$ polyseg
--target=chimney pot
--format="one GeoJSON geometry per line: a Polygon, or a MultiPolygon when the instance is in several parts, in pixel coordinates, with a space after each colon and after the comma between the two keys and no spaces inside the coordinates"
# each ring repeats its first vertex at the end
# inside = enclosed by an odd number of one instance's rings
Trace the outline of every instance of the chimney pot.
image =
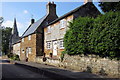
{"type": "Polygon", "coordinates": [[[35,19],[31,19],[31,23],[32,25],[35,21],[35,19]]]}
{"type": "Polygon", "coordinates": [[[87,2],[92,2],[92,0],[84,0],[84,4],[89,3],[87,2]]]}
{"type": "Polygon", "coordinates": [[[54,4],[54,1],[52,1],[52,4],[54,4]]]}
{"type": "Polygon", "coordinates": [[[47,6],[46,4],[47,14],[57,15],[56,14],[56,4],[53,3],[55,2],[50,3],[52,2],[48,2],[47,6]]]}

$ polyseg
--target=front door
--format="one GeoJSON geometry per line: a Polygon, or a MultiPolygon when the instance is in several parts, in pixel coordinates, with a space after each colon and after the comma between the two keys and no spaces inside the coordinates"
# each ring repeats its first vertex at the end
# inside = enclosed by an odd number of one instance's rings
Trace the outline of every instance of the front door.
{"type": "Polygon", "coordinates": [[[28,48],[26,48],[26,58],[28,58],[28,48]]]}
{"type": "Polygon", "coordinates": [[[57,45],[57,41],[54,41],[53,44],[53,56],[57,56],[57,50],[58,46],[57,45]]]}

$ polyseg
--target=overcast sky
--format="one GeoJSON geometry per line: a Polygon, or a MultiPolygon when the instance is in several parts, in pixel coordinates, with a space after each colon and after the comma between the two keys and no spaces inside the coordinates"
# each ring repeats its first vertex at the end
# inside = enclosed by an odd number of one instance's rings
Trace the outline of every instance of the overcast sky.
{"type": "MultiPolygon", "coordinates": [[[[15,16],[17,20],[17,25],[19,33],[20,37],[29,25],[30,24],[30,20],[33,14],[33,17],[35,20],[36,21],[42,17],[46,14],[46,6],[47,2],[3,2],[2,5],[2,16],[4,17],[4,21],[3,25],[6,27],[13,27],[13,21],[15,16]]],[[[82,5],[84,3],[82,2],[55,2],[56,6],[57,4],[56,12],[57,10],[57,14],[59,17],[72,10],[82,5]]],[[[101,11],[99,7],[97,2],[94,3],[97,8],[101,11]]]]}

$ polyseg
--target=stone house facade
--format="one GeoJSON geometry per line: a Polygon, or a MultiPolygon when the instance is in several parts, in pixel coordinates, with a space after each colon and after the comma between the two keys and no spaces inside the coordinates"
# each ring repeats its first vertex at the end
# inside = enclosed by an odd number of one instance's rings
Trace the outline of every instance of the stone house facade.
{"type": "Polygon", "coordinates": [[[56,3],[55,5],[53,1],[52,4],[50,1],[46,6],[46,8],[47,12],[45,16],[44,16],[40,19],[38,21],[34,22],[34,19],[31,19],[31,24],[26,30],[23,34],[21,38],[21,44],[20,49],[21,47],[20,54],[20,60],[34,61],[32,62],[34,62],[36,57],[38,56],[42,56],[44,51],[44,26],[48,25],[48,24],[57,18],[58,18],[57,14],[56,13],[56,3]]]}
{"type": "Polygon", "coordinates": [[[21,41],[20,40],[18,41],[17,42],[13,44],[13,54],[15,54],[19,56],[20,56],[20,45],[21,41]]]}
{"type": "Polygon", "coordinates": [[[51,56],[50,53],[52,53],[52,57],[60,58],[61,52],[65,50],[64,49],[63,43],[64,43],[63,39],[66,32],[69,28],[68,29],[69,23],[70,22],[75,19],[81,16],[82,17],[90,16],[91,17],[97,17],[100,13],[98,9],[96,8],[92,2],[87,2],[89,3],[86,3],[79,7],[73,10],[62,16],[58,18],[52,22],[47,26],[44,28],[44,51],[46,55],[46,57],[50,57],[51,56]]]}

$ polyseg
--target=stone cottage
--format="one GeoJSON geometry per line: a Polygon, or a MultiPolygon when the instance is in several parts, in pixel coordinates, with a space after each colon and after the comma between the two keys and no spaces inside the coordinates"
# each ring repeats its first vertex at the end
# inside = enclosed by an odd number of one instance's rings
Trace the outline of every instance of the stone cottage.
{"type": "Polygon", "coordinates": [[[17,42],[13,43],[13,54],[15,54],[19,56],[20,58],[20,45],[21,41],[19,39],[17,42]]]}
{"type": "Polygon", "coordinates": [[[26,30],[23,34],[21,38],[21,44],[20,49],[21,47],[20,54],[20,60],[22,60],[35,61],[35,58],[38,56],[42,56],[44,51],[44,26],[48,25],[49,23],[58,18],[57,14],[56,13],[56,3],[55,5],[53,1],[52,4],[50,1],[46,6],[46,8],[47,12],[45,16],[44,16],[40,19],[38,21],[34,22],[34,19],[31,20],[31,24],[26,30]]]}
{"type": "Polygon", "coordinates": [[[85,3],[81,6],[75,9],[60,17],[56,19],[50,23],[48,24],[50,25],[45,26],[44,31],[44,51],[46,55],[46,57],[50,57],[52,53],[52,57],[55,58],[60,58],[60,55],[63,50],[64,52],[64,48],[63,43],[64,43],[63,39],[65,34],[68,29],[67,25],[68,26],[69,25],[68,22],[69,22],[79,17],[79,16],[84,17],[88,16],[93,17],[98,17],[96,16],[100,14],[100,12],[99,11],[92,2],[87,2],[85,3]]]}

